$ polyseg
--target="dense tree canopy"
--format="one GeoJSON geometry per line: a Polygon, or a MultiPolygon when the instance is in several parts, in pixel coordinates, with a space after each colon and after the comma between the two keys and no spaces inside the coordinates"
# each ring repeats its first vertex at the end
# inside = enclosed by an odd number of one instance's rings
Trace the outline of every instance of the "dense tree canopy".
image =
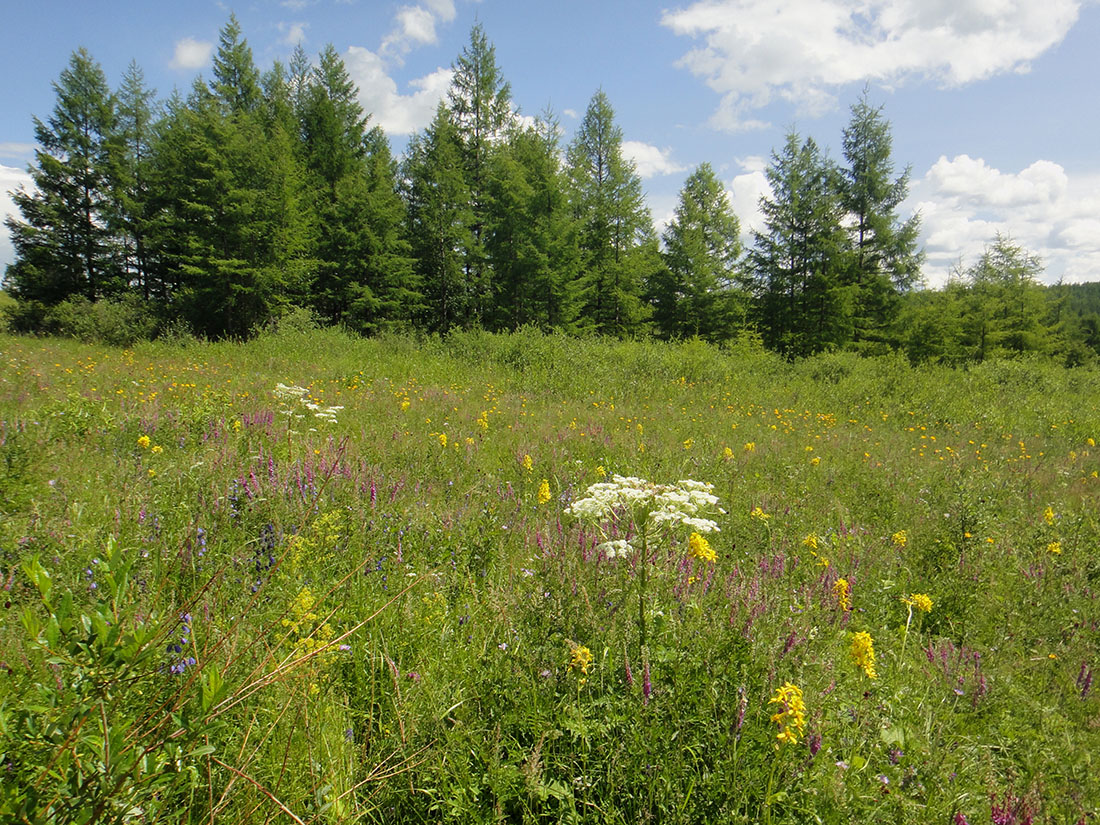
{"type": "Polygon", "coordinates": [[[17,256],[5,274],[5,288],[18,302],[10,314],[19,330],[64,330],[56,320],[90,302],[124,303],[142,331],[181,323],[206,336],[246,336],[293,306],[306,307],[319,319],[358,331],[540,328],[621,336],[693,337],[720,344],[748,333],[789,357],[842,348],[871,353],[901,348],[915,360],[969,361],[1039,352],[1079,364],[1100,354],[1100,291],[1039,284],[1042,263],[1010,239],[998,235],[978,261],[959,269],[943,290],[920,289],[919,216],[901,217],[910,170],[896,170],[890,124],[865,93],[852,107],[838,164],[811,138],[790,132],[766,169],[770,192],[759,203],[764,222],[747,235],[713,166],[703,162],[687,177],[672,218],[658,238],[637,170],[623,152],[623,135],[606,92],[598,89],[567,145],[555,117],[521,118],[493,46],[479,24],[453,65],[453,81],[430,124],[410,140],[400,160],[371,118],[339,53],[329,45],[313,60],[299,47],[286,67],[277,62],[262,73],[234,16],[221,33],[210,79],[159,103],[133,63],[113,93],[99,64],[84,50],[75,51],[54,86],[58,101],[48,119],[33,121],[39,148],[30,170],[33,187],[11,193],[22,218],[6,220],[17,256]]]}

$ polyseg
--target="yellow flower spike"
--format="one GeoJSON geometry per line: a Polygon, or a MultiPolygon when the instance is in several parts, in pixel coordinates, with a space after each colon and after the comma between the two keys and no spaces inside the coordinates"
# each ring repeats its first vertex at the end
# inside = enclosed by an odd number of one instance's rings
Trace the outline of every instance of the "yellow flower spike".
{"type": "Polygon", "coordinates": [[[777,749],[783,744],[797,744],[805,729],[805,707],[802,690],[792,683],[787,682],[775,690],[768,704],[775,704],[779,706],[779,710],[771,716],[770,720],[778,725],[779,729],[777,736],[777,749]]]}
{"type": "Polygon", "coordinates": [[[438,436],[439,444],[440,442],[441,447],[446,448],[448,442],[446,433],[440,433],[438,436]]]}
{"type": "Polygon", "coordinates": [[[728,461],[732,459],[734,454],[730,447],[726,446],[723,451],[723,458],[728,461]]]}
{"type": "Polygon", "coordinates": [[[865,631],[861,631],[854,634],[850,649],[850,654],[856,666],[861,669],[868,678],[873,679],[877,678],[877,673],[875,669],[875,654],[871,634],[865,631]]]}
{"type": "Polygon", "coordinates": [[[570,647],[570,661],[568,666],[571,671],[577,671],[586,676],[593,661],[593,655],[588,647],[567,640],[567,643],[570,647]]]}
{"type": "Polygon", "coordinates": [[[697,532],[693,532],[689,538],[689,548],[691,555],[695,558],[705,562],[712,563],[716,562],[716,553],[706,538],[697,532]]]}
{"type": "Polygon", "coordinates": [[[539,505],[546,505],[551,499],[551,494],[549,484],[547,479],[543,479],[540,484],[537,494],[537,501],[539,505]]]}
{"type": "Polygon", "coordinates": [[[847,579],[843,578],[839,578],[834,584],[832,589],[835,597],[840,608],[847,611],[852,609],[851,590],[851,586],[847,579]]]}
{"type": "Polygon", "coordinates": [[[151,441],[148,435],[144,435],[139,436],[137,440],[137,444],[140,448],[144,449],[148,449],[150,445],[151,441]]]}
{"type": "Polygon", "coordinates": [[[533,460],[529,454],[525,454],[522,458],[522,466],[527,472],[531,472],[533,468],[533,460]]]}
{"type": "Polygon", "coordinates": [[[1043,520],[1049,525],[1053,525],[1055,521],[1056,516],[1052,506],[1048,505],[1045,509],[1043,513],[1043,520]]]}

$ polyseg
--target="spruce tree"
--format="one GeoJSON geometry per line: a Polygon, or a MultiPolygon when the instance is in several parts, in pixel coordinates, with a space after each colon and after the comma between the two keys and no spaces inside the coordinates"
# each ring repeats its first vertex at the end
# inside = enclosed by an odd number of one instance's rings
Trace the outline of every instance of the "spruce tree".
{"type": "Polygon", "coordinates": [[[680,199],[673,218],[664,234],[664,266],[655,276],[651,285],[651,299],[654,305],[654,319],[660,331],[667,337],[699,336],[713,343],[730,338],[745,321],[749,296],[739,270],[743,249],[740,239],[740,224],[729,203],[728,195],[709,164],[703,163],[689,176],[680,192],[680,199]]]}
{"type": "Polygon", "coordinates": [[[18,190],[11,195],[23,219],[8,218],[5,222],[10,232],[16,255],[5,276],[12,294],[20,300],[54,304],[77,295],[93,300],[122,290],[117,250],[111,228],[114,211],[111,182],[111,142],[116,130],[115,104],[101,66],[82,48],[72,54],[68,65],[53,86],[57,99],[52,113],[46,122],[33,118],[35,136],[40,148],[36,152],[36,163],[28,168],[35,190],[18,190]]]}
{"type": "Polygon", "coordinates": [[[579,225],[582,270],[580,288],[582,304],[580,324],[584,328],[604,334],[617,335],[629,334],[639,330],[649,311],[641,299],[642,284],[659,266],[657,246],[649,211],[645,204],[640,179],[633,164],[622,156],[622,131],[615,123],[613,110],[605,93],[601,89],[592,98],[576,135],[568,148],[567,165],[574,216],[579,225]]]}

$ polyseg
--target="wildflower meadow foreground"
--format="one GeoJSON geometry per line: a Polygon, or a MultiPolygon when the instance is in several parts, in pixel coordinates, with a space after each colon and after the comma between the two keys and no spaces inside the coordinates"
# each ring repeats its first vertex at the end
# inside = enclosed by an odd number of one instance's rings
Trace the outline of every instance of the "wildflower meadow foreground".
{"type": "Polygon", "coordinates": [[[790,364],[757,348],[569,339],[532,332],[363,340],[328,330],[270,332],[242,345],[182,339],[117,350],[62,340],[0,337],[0,583],[0,822],[262,823],[707,822],[1091,823],[1100,820],[1100,702],[1091,682],[1100,658],[1100,450],[1100,371],[1024,361],[984,363],[965,370],[910,366],[902,358],[824,355],[790,364]]]}

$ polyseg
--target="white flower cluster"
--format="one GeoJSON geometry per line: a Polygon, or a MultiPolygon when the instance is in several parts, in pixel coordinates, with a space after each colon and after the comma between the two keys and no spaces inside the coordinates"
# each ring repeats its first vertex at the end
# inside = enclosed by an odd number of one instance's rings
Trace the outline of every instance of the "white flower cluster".
{"type": "Polygon", "coordinates": [[[286,415],[298,418],[304,417],[294,412],[295,405],[299,403],[307,408],[317,418],[330,423],[336,423],[338,412],[344,409],[343,405],[329,406],[323,406],[308,400],[309,389],[294,385],[286,385],[280,382],[276,386],[273,392],[276,397],[286,407],[281,411],[286,415]]]}
{"type": "MultiPolygon", "coordinates": [[[[726,512],[717,506],[719,499],[713,493],[713,484],[691,480],[682,480],[674,484],[655,484],[640,478],[614,475],[610,482],[602,482],[591,485],[584,496],[565,509],[567,513],[577,518],[599,524],[606,521],[617,522],[626,529],[632,522],[637,531],[654,532],[664,526],[671,527],[681,524],[699,533],[718,532],[719,528],[716,522],[698,514],[710,509],[726,512]]],[[[630,554],[635,549],[629,542],[621,539],[604,542],[596,547],[612,558],[630,554]]]]}

